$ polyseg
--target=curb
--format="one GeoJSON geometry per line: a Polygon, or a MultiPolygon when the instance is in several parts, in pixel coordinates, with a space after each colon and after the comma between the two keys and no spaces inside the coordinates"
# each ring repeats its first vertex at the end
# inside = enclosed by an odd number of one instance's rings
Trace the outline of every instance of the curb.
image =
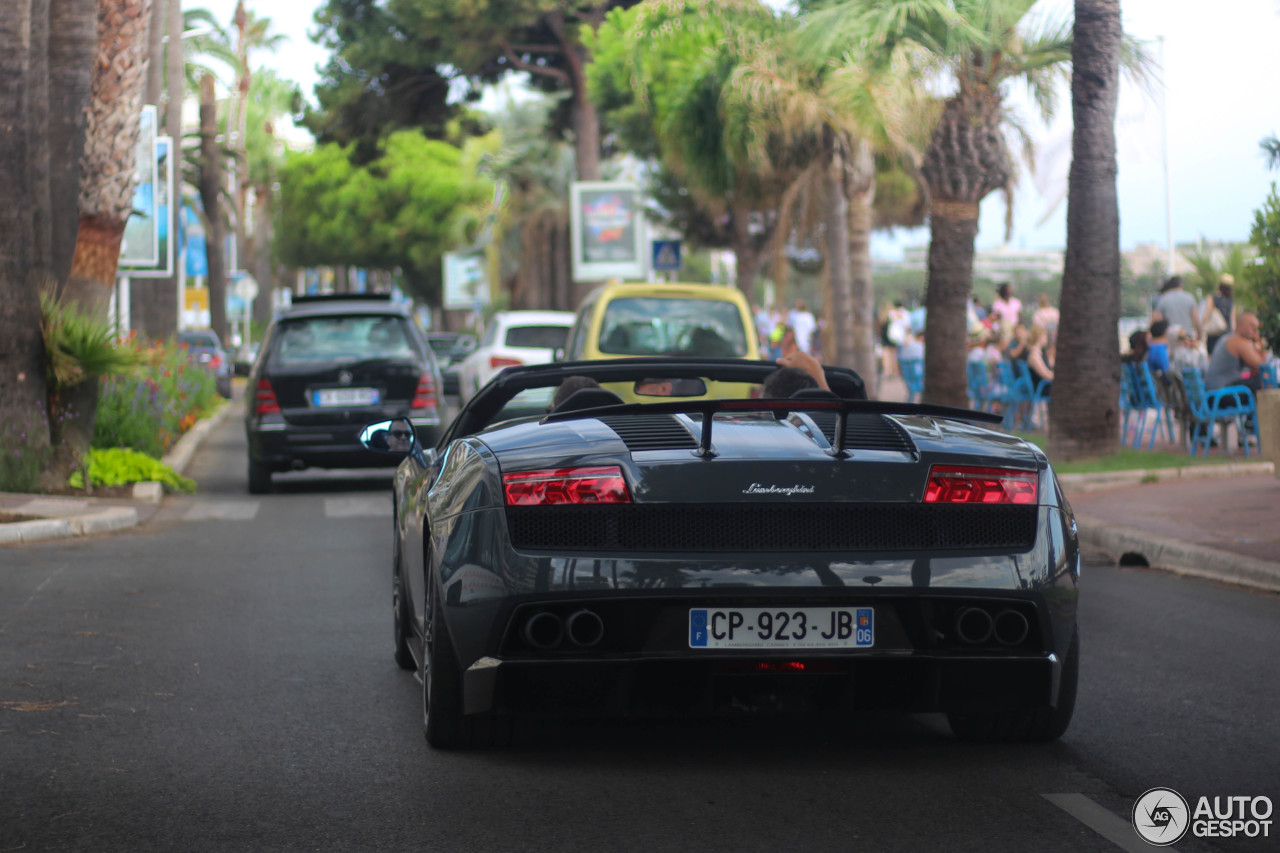
{"type": "MultiPolygon", "coordinates": [[[[67,517],[42,519],[0,525],[0,545],[93,535],[112,532],[136,526],[139,520],[138,511],[132,507],[110,507],[67,517]]],[[[182,474],[205,436],[225,420],[233,406],[227,402],[214,415],[197,422],[161,460],[177,473],[182,474]]],[[[160,483],[136,483],[134,487],[134,499],[157,504],[164,493],[160,483]]]]}
{"type": "Polygon", "coordinates": [[[1127,555],[1137,555],[1150,567],[1196,577],[1239,585],[1270,592],[1280,592],[1280,564],[1228,551],[1172,539],[1159,539],[1144,531],[1083,516],[1077,516],[1078,539],[1082,547],[1102,551],[1118,564],[1127,555]]]}

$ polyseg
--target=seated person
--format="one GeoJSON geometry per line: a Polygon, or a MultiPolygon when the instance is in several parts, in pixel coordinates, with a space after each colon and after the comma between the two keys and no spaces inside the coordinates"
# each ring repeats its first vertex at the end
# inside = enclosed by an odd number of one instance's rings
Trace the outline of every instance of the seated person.
{"type": "Polygon", "coordinates": [[[814,377],[803,368],[783,366],[768,374],[763,381],[763,397],[768,398],[785,398],[790,397],[800,390],[820,387],[814,377]]]}
{"type": "Polygon", "coordinates": [[[1170,361],[1172,372],[1180,377],[1182,369],[1189,367],[1197,369],[1203,373],[1207,368],[1209,360],[1190,331],[1182,330],[1178,334],[1177,343],[1170,355],[1170,361]]]}
{"type": "Polygon", "coordinates": [[[1169,371],[1170,367],[1169,341],[1168,337],[1169,323],[1164,320],[1156,320],[1150,327],[1146,360],[1149,368],[1153,373],[1157,372],[1164,373],[1169,371]]]}
{"type": "Polygon", "coordinates": [[[1246,312],[1238,315],[1236,328],[1219,339],[1209,360],[1208,368],[1204,376],[1206,388],[1212,390],[1235,385],[1244,385],[1256,393],[1261,389],[1261,368],[1266,360],[1266,349],[1260,337],[1260,325],[1258,317],[1254,313],[1246,312]]]}
{"type": "Polygon", "coordinates": [[[576,392],[585,388],[601,388],[597,381],[590,377],[576,375],[567,377],[557,388],[553,395],[549,409],[553,411],[576,392]]]}
{"type": "Polygon", "coordinates": [[[1044,383],[1041,393],[1044,398],[1050,395],[1054,372],[1049,362],[1049,357],[1046,349],[1048,333],[1044,327],[1034,327],[1029,336],[1026,353],[1026,362],[1034,381],[1044,383]]]}

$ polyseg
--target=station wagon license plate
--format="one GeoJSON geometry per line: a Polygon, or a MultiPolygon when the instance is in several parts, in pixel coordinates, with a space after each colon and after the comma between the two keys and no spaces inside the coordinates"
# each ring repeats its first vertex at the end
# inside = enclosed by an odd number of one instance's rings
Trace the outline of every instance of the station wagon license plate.
{"type": "Polygon", "coordinates": [[[689,648],[722,649],[843,649],[869,648],[874,645],[874,612],[872,607],[822,608],[803,607],[795,608],[693,608],[689,614],[689,648]]]}
{"type": "Polygon", "coordinates": [[[353,387],[345,388],[320,389],[312,392],[313,405],[320,407],[358,406],[370,406],[379,404],[380,395],[378,389],[353,387]]]}

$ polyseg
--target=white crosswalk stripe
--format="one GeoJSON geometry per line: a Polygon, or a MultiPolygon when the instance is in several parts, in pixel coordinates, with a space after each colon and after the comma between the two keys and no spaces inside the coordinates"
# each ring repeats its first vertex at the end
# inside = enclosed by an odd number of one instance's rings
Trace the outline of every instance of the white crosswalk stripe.
{"type": "Polygon", "coordinates": [[[216,520],[243,521],[252,521],[256,516],[262,502],[254,500],[206,501],[201,500],[194,503],[183,516],[184,521],[216,520]]]}
{"type": "Polygon", "coordinates": [[[325,500],[325,517],[330,518],[379,517],[390,518],[392,511],[392,504],[389,496],[381,495],[376,496],[353,498],[331,498],[325,500]]]}

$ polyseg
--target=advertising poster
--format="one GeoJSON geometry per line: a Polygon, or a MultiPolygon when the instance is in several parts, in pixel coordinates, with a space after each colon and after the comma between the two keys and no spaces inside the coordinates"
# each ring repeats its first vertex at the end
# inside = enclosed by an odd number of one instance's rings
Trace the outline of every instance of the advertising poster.
{"type": "Polygon", "coordinates": [[[443,272],[444,284],[443,307],[447,310],[476,310],[489,303],[489,285],[487,280],[484,256],[475,254],[445,253],[443,257],[443,272]]]}
{"type": "Polygon", "coordinates": [[[642,231],[641,194],[638,185],[626,182],[575,182],[571,191],[571,230],[573,275],[576,281],[600,281],[611,278],[641,280],[645,275],[645,258],[642,251],[642,231]]]}
{"type": "Polygon", "coordinates": [[[126,224],[119,259],[120,266],[135,267],[155,267],[159,264],[157,168],[157,115],[155,106],[147,105],[142,108],[139,135],[135,159],[135,190],[133,204],[134,210],[126,224]]]}
{"type": "MultiPolygon", "coordinates": [[[[156,214],[155,225],[158,247],[158,263],[154,265],[131,266],[122,259],[120,266],[120,274],[136,278],[165,278],[174,275],[175,267],[174,261],[175,241],[170,239],[174,219],[171,202],[174,197],[176,188],[174,181],[172,138],[166,136],[156,138],[155,151],[156,164],[155,203],[156,214]]],[[[130,219],[130,223],[139,218],[136,214],[130,219]]]]}

